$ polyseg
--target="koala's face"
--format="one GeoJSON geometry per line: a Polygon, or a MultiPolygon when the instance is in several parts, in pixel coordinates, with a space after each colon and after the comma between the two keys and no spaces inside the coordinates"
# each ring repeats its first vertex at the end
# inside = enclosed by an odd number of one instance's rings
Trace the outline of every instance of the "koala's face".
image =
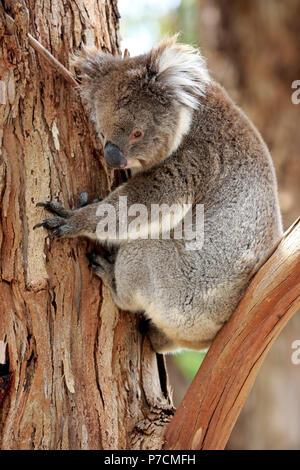
{"type": "Polygon", "coordinates": [[[197,109],[205,88],[210,79],[202,57],[198,52],[189,46],[176,43],[176,38],[170,38],[152,49],[149,53],[133,58],[124,59],[103,53],[96,49],[85,48],[75,61],[75,65],[81,70],[85,79],[81,87],[91,112],[91,116],[103,141],[105,160],[108,166],[116,168],[135,168],[146,169],[163,160],[176,150],[190,126],[193,110],[197,109]]]}
{"type": "Polygon", "coordinates": [[[95,111],[94,118],[99,133],[103,141],[105,162],[109,167],[118,168],[134,168],[145,169],[164,159],[169,155],[178,119],[176,106],[172,104],[171,100],[163,104],[157,100],[155,96],[150,96],[142,90],[135,82],[130,82],[126,78],[120,83],[120,77],[112,75],[103,81],[95,97],[95,111]]]}

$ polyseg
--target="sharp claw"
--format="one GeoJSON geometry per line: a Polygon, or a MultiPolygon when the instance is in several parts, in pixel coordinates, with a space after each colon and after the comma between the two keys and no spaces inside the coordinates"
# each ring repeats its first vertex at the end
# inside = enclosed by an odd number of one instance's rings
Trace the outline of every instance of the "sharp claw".
{"type": "Polygon", "coordinates": [[[51,227],[47,227],[48,221],[48,219],[45,219],[35,225],[33,228],[34,231],[36,228],[43,227],[47,228],[47,229],[51,227]]]}
{"type": "Polygon", "coordinates": [[[41,222],[34,225],[33,230],[35,230],[35,229],[40,227],[44,225],[44,221],[41,222]]]}
{"type": "Polygon", "coordinates": [[[67,218],[68,218],[72,215],[72,211],[69,210],[64,208],[59,202],[53,201],[41,201],[36,204],[37,207],[42,207],[49,211],[50,212],[62,217],[67,218]]]}
{"type": "Polygon", "coordinates": [[[42,226],[49,230],[51,229],[55,229],[58,227],[59,227],[65,223],[65,219],[57,216],[58,217],[47,218],[43,220],[34,226],[33,229],[35,229],[42,226]]]}

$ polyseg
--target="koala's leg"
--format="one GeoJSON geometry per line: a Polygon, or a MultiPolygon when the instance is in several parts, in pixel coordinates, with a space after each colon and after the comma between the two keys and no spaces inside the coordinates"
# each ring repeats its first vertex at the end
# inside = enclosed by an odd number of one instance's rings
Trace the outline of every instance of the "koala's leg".
{"type": "Polygon", "coordinates": [[[120,246],[114,267],[117,304],[123,309],[133,312],[144,311],[146,316],[156,328],[152,327],[148,333],[154,348],[159,352],[167,352],[182,348],[202,350],[207,348],[224,322],[233,310],[238,300],[235,291],[229,283],[219,286],[217,277],[218,273],[209,271],[209,262],[204,251],[194,252],[185,249],[183,242],[175,240],[137,240],[120,246]]]}
{"type": "Polygon", "coordinates": [[[118,307],[124,310],[130,310],[127,304],[124,304],[124,302],[117,292],[115,278],[115,259],[118,254],[114,251],[110,252],[107,252],[107,256],[104,257],[94,252],[92,253],[88,253],[87,257],[89,261],[89,267],[102,281],[109,289],[111,294],[114,301],[118,307]]]}
{"type": "MultiPolygon", "coordinates": [[[[168,273],[168,265],[163,258],[167,255],[169,259],[169,248],[172,252],[172,244],[166,244],[167,252],[158,253],[160,260],[156,255],[152,248],[158,244],[156,243],[140,241],[129,243],[120,247],[118,252],[114,269],[114,282],[112,291],[113,297],[116,303],[120,308],[133,312],[145,312],[146,316],[149,320],[145,322],[146,327],[143,328],[143,333],[149,337],[153,348],[157,353],[174,352],[182,348],[156,323],[156,319],[152,314],[153,309],[159,312],[158,316],[167,317],[165,321],[168,325],[172,325],[173,319],[169,318],[171,306],[167,297],[170,293],[170,289],[160,285],[165,276],[165,269],[168,273]],[[161,287],[167,295],[162,297],[163,293],[161,287]]],[[[107,283],[101,272],[100,273],[95,267],[94,271],[107,283]]],[[[176,285],[175,291],[180,291],[176,285]]],[[[178,306],[179,311],[182,306],[178,306]]]]}
{"type": "MultiPolygon", "coordinates": [[[[122,301],[118,296],[116,288],[114,268],[114,263],[109,261],[103,257],[96,253],[88,253],[87,256],[90,262],[89,266],[92,270],[103,282],[109,288],[114,301],[119,307],[124,308],[122,301]]],[[[153,348],[158,353],[170,352],[173,350],[178,350],[178,346],[171,340],[158,328],[152,323],[146,320],[144,323],[143,333],[148,335],[153,348]]]]}
{"type": "Polygon", "coordinates": [[[89,261],[89,266],[92,271],[103,281],[103,283],[109,287],[114,298],[116,297],[115,281],[114,268],[114,263],[106,259],[98,254],[94,252],[89,254],[88,252],[87,257],[89,261]]]}

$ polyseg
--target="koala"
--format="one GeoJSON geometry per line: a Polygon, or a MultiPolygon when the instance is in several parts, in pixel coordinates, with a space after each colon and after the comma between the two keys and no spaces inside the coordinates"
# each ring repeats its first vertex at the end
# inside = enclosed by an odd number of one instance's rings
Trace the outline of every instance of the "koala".
{"type": "Polygon", "coordinates": [[[233,102],[222,87],[211,78],[200,52],[190,46],[177,43],[176,37],[162,41],[148,53],[135,57],[116,57],[96,49],[84,49],[75,61],[83,76],[81,91],[103,145],[105,162],[110,167],[120,169],[132,169],[133,176],[104,199],[73,210],[67,209],[54,200],[37,204],[54,214],[36,225],[48,228],[52,237],[89,237],[108,247],[115,246],[116,254],[113,259],[93,253],[89,255],[91,268],[109,288],[116,304],[122,309],[132,312],[143,312],[148,322],[148,334],[154,350],[159,353],[171,352],[183,348],[199,350],[208,348],[216,334],[234,311],[247,286],[250,271],[266,256],[282,235],[281,217],[279,208],[275,172],[269,152],[259,133],[247,117],[233,102]],[[153,205],[176,205],[171,217],[163,216],[158,220],[145,220],[140,227],[141,238],[131,237],[120,222],[122,214],[119,202],[121,197],[126,197],[128,207],[138,204],[150,211],[153,205]],[[186,237],[175,237],[174,232],[188,212],[192,211],[192,225],[195,224],[195,208],[200,205],[203,209],[203,244],[197,249],[188,249],[186,237]],[[103,210],[108,205],[115,210],[117,231],[98,232],[97,228],[103,219],[103,210]],[[169,238],[162,236],[168,223],[171,230],[169,238]]]}

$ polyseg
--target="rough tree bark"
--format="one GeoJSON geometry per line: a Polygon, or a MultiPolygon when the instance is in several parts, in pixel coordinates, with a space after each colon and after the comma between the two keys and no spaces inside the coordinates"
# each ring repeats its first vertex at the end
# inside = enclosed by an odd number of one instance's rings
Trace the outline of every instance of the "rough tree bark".
{"type": "Polygon", "coordinates": [[[6,342],[9,361],[10,381],[0,408],[0,448],[5,449],[106,449],[161,448],[164,426],[169,420],[173,410],[167,384],[163,361],[157,360],[148,343],[138,332],[138,318],[119,311],[113,304],[108,292],[89,271],[85,257],[89,244],[83,240],[45,240],[46,232],[31,230],[44,214],[34,205],[41,200],[58,199],[67,206],[74,207],[79,193],[86,187],[91,198],[104,196],[115,182],[103,164],[101,148],[76,91],[28,44],[27,30],[61,62],[69,68],[70,53],[82,43],[95,44],[115,54],[119,53],[118,16],[116,1],[84,0],[77,1],[67,0],[22,0],[0,2],[0,185],[1,207],[0,245],[1,253],[0,312],[0,338],[3,358],[6,342]],[[4,9],[15,19],[16,32],[12,31],[5,16],[4,9]]]}

